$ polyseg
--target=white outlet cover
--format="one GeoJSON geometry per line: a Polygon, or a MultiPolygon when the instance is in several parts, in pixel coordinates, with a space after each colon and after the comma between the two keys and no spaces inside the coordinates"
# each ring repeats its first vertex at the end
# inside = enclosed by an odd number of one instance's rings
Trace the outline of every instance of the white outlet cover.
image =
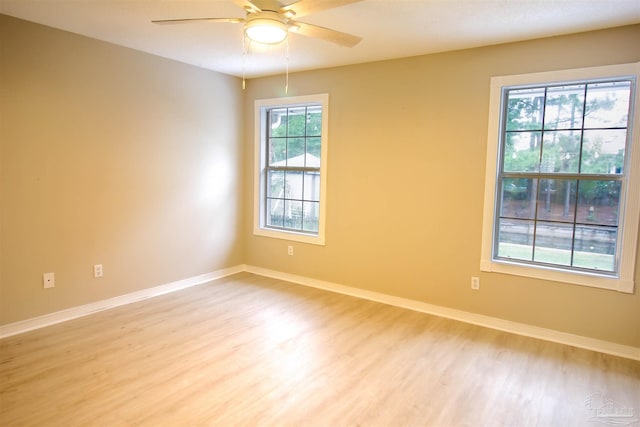
{"type": "Polygon", "coordinates": [[[53,288],[55,285],[55,276],[53,272],[49,273],[44,273],[43,276],[43,287],[46,288],[53,288]]]}

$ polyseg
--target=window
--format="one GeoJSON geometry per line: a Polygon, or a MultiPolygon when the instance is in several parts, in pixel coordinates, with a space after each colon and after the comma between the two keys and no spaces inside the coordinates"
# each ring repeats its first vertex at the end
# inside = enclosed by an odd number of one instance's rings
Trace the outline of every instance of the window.
{"type": "Polygon", "coordinates": [[[489,139],[481,269],[632,292],[638,227],[640,173],[638,132],[632,133],[634,116],[638,124],[637,91],[638,64],[625,65],[507,77],[492,78],[489,139]]]}
{"type": "Polygon", "coordinates": [[[309,96],[256,101],[256,168],[254,234],[317,244],[324,244],[324,214],[325,210],[328,95],[309,96]]]}

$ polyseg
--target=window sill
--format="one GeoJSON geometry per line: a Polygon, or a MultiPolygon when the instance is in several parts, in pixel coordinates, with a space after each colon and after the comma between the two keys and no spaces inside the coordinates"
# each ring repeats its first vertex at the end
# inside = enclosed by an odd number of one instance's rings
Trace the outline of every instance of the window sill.
{"type": "Polygon", "coordinates": [[[480,271],[500,273],[551,281],[618,291],[625,293],[633,293],[634,285],[633,280],[626,280],[614,277],[592,273],[580,272],[570,272],[564,271],[550,267],[531,267],[524,265],[507,261],[503,261],[481,260],[480,267],[480,271]]]}
{"type": "Polygon", "coordinates": [[[253,234],[258,236],[282,239],[284,240],[293,241],[318,245],[325,245],[324,237],[318,235],[314,235],[294,232],[294,231],[279,230],[256,227],[253,234]]]}

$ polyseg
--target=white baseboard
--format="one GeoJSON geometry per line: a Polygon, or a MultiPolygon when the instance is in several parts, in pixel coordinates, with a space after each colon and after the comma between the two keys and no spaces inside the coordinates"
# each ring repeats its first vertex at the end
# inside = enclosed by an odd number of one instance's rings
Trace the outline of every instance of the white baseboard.
{"type": "Polygon", "coordinates": [[[516,334],[586,349],[640,361],[640,348],[610,342],[548,329],[430,304],[422,302],[338,284],[249,265],[236,266],[123,295],[17,322],[0,326],[0,339],[113,308],[205,283],[240,272],[247,272],[267,277],[365,299],[476,325],[516,334]]]}
{"type": "Polygon", "coordinates": [[[273,278],[369,300],[455,320],[493,329],[595,351],[640,361],[640,348],[610,342],[539,327],[492,317],[449,308],[366,290],[324,281],[248,265],[244,265],[244,271],[255,274],[273,278]]]}
{"type": "Polygon", "coordinates": [[[52,313],[21,321],[0,326],[0,339],[25,332],[82,317],[98,312],[150,298],[194,286],[206,283],[210,281],[238,273],[243,272],[245,269],[243,265],[223,269],[213,272],[165,284],[104,300],[52,313]]]}

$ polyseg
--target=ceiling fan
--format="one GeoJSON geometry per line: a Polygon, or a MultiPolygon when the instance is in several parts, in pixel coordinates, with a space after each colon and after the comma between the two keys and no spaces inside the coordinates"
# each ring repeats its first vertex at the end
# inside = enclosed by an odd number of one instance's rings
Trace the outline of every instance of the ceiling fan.
{"type": "Polygon", "coordinates": [[[362,40],[360,37],[334,30],[298,21],[293,19],[301,17],[317,12],[358,2],[363,0],[299,0],[291,4],[285,5],[276,0],[230,0],[247,11],[245,18],[195,18],[155,20],[151,22],[158,24],[175,24],[201,22],[216,22],[239,23],[244,24],[244,33],[252,41],[265,44],[277,44],[285,40],[290,32],[331,42],[347,47],[352,47],[356,45],[362,40]]]}

